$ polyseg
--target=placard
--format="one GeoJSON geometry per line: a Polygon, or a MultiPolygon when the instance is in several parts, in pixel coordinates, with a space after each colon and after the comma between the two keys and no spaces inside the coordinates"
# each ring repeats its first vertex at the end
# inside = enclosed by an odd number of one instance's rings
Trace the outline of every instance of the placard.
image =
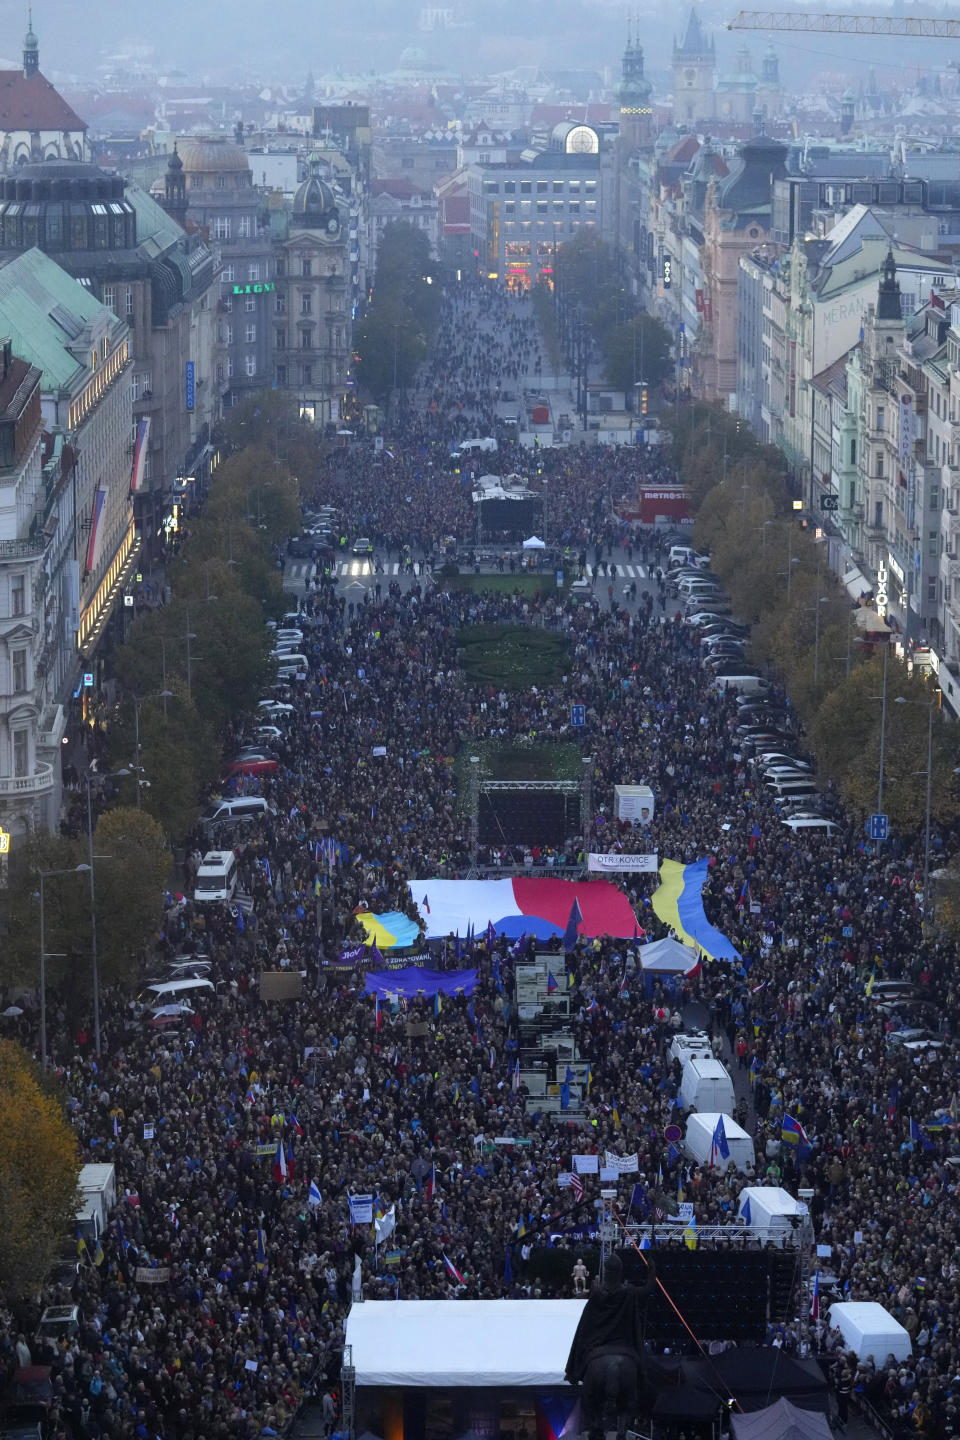
{"type": "Polygon", "coordinates": [[[579,1174],[599,1174],[599,1157],[595,1154],[574,1154],[572,1157],[572,1167],[575,1172],[579,1174]]]}
{"type": "Polygon", "coordinates": [[[619,1171],[614,1167],[605,1166],[600,1168],[599,1175],[600,1182],[606,1183],[617,1182],[619,1178],[619,1171]]]}
{"type": "Polygon", "coordinates": [[[143,1140],[154,1140],[155,1128],[153,1124],[145,1124],[143,1128],[143,1140]]]}
{"type": "Polygon", "coordinates": [[[261,971],[259,979],[260,999],[268,1001],[279,1001],[300,999],[302,991],[302,977],[300,971],[261,971]]]}
{"type": "Polygon", "coordinates": [[[694,1219],[694,1202],[679,1202],[677,1218],[680,1222],[688,1223],[694,1219]]]}
{"type": "Polygon", "coordinates": [[[818,1244],[816,1248],[816,1253],[818,1258],[822,1258],[829,1259],[832,1254],[832,1246],[825,1244],[818,1244]]]}
{"type": "Polygon", "coordinates": [[[147,1266],[139,1266],[134,1269],[134,1281],[139,1284],[157,1284],[166,1283],[170,1276],[170,1266],[151,1267],[147,1266]]]}

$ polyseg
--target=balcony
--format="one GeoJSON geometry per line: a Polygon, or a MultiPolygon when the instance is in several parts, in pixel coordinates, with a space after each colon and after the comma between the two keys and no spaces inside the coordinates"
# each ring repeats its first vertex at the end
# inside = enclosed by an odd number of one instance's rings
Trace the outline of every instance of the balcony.
{"type": "Polygon", "coordinates": [[[13,797],[46,793],[53,788],[53,768],[49,763],[37,762],[34,775],[22,777],[0,777],[0,797],[13,797]]]}
{"type": "Polygon", "coordinates": [[[4,561],[20,561],[42,556],[48,546],[50,538],[41,531],[33,536],[17,539],[0,541],[0,564],[4,561]]]}

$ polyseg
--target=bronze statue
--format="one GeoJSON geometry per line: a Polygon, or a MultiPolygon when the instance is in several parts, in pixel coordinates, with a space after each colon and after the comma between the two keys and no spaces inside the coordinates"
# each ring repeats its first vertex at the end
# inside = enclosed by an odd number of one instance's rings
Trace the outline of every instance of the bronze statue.
{"type": "Polygon", "coordinates": [[[603,1440],[605,1415],[615,1412],[618,1440],[623,1440],[638,1404],[638,1384],[642,1363],[646,1301],[656,1281],[654,1258],[647,1256],[646,1282],[641,1289],[624,1281],[622,1260],[614,1253],[606,1260],[602,1282],[595,1283],[582,1313],[573,1341],[565,1372],[566,1382],[581,1387],[582,1428],[587,1430],[590,1440],[603,1440]]]}

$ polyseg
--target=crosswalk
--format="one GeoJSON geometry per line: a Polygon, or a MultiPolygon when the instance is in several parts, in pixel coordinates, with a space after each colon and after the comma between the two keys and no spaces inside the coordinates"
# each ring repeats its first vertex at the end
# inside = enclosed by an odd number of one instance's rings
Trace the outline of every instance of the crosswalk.
{"type": "MultiPolygon", "coordinates": [[[[367,558],[350,558],[335,562],[334,574],[336,578],[353,578],[358,579],[375,574],[374,562],[367,558]]],[[[612,579],[643,580],[649,578],[649,568],[639,563],[618,563],[614,577],[601,571],[597,579],[597,584],[612,579]]],[[[309,561],[296,561],[287,563],[286,572],[291,580],[313,579],[317,571],[316,563],[309,561]]],[[[400,561],[389,561],[383,563],[379,573],[386,577],[398,576],[401,572],[400,561]]],[[[417,574],[423,573],[423,566],[417,562],[417,574]]],[[[510,573],[508,569],[503,573],[510,573]]]]}

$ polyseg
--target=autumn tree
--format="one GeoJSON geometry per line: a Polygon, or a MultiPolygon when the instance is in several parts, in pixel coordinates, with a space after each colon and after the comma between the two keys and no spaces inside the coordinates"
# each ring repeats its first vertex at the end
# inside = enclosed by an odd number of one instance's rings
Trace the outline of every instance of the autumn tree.
{"type": "MultiPolygon", "coordinates": [[[[202,797],[214,782],[220,768],[220,751],[211,724],[200,712],[193,698],[187,695],[184,681],[176,674],[168,678],[169,694],[151,696],[139,703],[140,764],[146,785],[141,786],[141,808],[154,818],[171,844],[176,843],[195,826],[202,797]]],[[[136,752],[135,700],[121,702],[109,730],[109,765],[111,772],[130,767],[136,752]]],[[[123,804],[136,804],[136,775],[107,782],[123,804]]]]}
{"type": "Polygon", "coordinates": [[[5,1117],[0,1133],[0,1223],[5,1241],[0,1249],[0,1293],[5,1304],[12,1305],[37,1292],[48,1273],[65,1238],[73,1233],[78,1196],[79,1159],[76,1141],[48,1077],[43,1077],[26,1052],[12,1041],[0,1040],[0,1112],[5,1117]]]}

